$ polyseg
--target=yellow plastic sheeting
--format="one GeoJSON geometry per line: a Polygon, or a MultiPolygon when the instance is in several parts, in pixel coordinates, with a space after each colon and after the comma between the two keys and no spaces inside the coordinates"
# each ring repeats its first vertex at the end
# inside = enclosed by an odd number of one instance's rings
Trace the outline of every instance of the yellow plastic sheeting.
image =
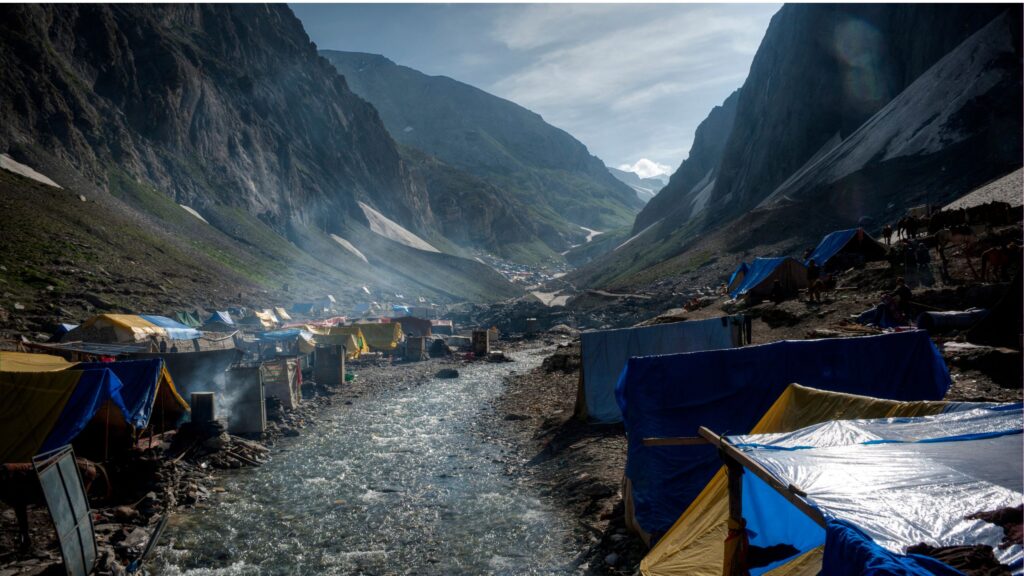
{"type": "Polygon", "coordinates": [[[278,324],[278,320],[270,309],[262,311],[254,311],[254,315],[258,318],[262,326],[267,329],[272,329],[278,324]]]}
{"type": "Polygon", "coordinates": [[[378,323],[353,324],[362,330],[366,343],[372,351],[376,351],[393,350],[397,348],[398,344],[402,339],[402,332],[400,323],[396,322],[378,323]]]}
{"type": "Polygon", "coordinates": [[[82,373],[73,371],[28,373],[24,372],[4,372],[0,373],[0,416],[0,462],[29,462],[44,444],[73,393],[82,373]]]}
{"type": "Polygon", "coordinates": [[[332,336],[343,335],[351,335],[355,337],[357,346],[353,349],[356,351],[354,357],[352,350],[348,350],[346,354],[354,358],[370,351],[365,337],[363,331],[357,326],[352,325],[348,326],[337,326],[325,327],[307,326],[307,329],[315,334],[332,336]]]}
{"type": "Polygon", "coordinates": [[[278,319],[283,322],[293,320],[287,313],[283,307],[274,307],[273,311],[278,319]]]}
{"type": "Polygon", "coordinates": [[[59,356],[44,354],[0,351],[0,372],[46,372],[64,370],[76,365],[59,356]]]}
{"type": "Polygon", "coordinates": [[[298,350],[303,354],[310,354],[315,350],[316,344],[312,336],[301,334],[297,337],[298,350]]]}
{"type": "Polygon", "coordinates": [[[166,336],[166,330],[136,315],[118,314],[102,314],[93,317],[82,324],[78,329],[100,329],[109,328],[113,330],[118,342],[138,342],[147,340],[152,336],[166,336]]]}
{"type": "Polygon", "coordinates": [[[355,334],[340,334],[328,335],[318,334],[314,336],[315,343],[322,346],[332,346],[341,345],[345,347],[346,353],[346,359],[350,360],[358,358],[362,354],[362,349],[359,345],[355,334]]]}
{"type": "Polygon", "coordinates": [[[820,573],[824,546],[819,546],[809,551],[789,562],[766,573],[766,576],[816,576],[820,573]]]}
{"type": "MultiPolygon", "coordinates": [[[[725,565],[725,541],[728,518],[728,490],[726,470],[722,467],[671,528],[641,562],[640,569],[645,576],[677,575],[716,576],[727,574],[729,567],[725,565]]],[[[756,434],[789,432],[818,423],[835,420],[926,416],[940,413],[948,403],[943,401],[901,402],[820,390],[791,383],[749,433],[756,434]]],[[[815,557],[804,555],[776,569],[790,568],[797,571],[776,573],[790,575],[802,574],[813,567],[800,568],[796,563],[813,564],[815,557]]],[[[815,571],[820,570],[820,554],[815,571]]]]}

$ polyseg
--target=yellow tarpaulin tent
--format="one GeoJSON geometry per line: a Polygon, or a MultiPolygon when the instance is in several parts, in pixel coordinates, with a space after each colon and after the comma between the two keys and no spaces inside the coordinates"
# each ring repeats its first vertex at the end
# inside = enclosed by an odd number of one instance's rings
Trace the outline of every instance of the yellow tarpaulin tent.
{"type": "Polygon", "coordinates": [[[267,309],[262,311],[254,311],[254,315],[258,318],[262,326],[266,329],[272,329],[277,326],[278,320],[271,310],[267,309]]]}
{"type": "Polygon", "coordinates": [[[61,357],[45,354],[0,351],[0,372],[44,372],[65,370],[75,365],[70,362],[61,357]]]}
{"type": "Polygon", "coordinates": [[[292,320],[290,316],[283,307],[275,307],[273,310],[276,316],[280,321],[284,322],[292,320]]]}
{"type": "Polygon", "coordinates": [[[379,351],[392,350],[396,349],[403,336],[400,323],[396,322],[391,322],[387,323],[374,323],[354,324],[361,329],[365,337],[367,345],[374,351],[379,351]]]}
{"type": "Polygon", "coordinates": [[[73,371],[61,372],[0,372],[0,415],[4,433],[0,435],[0,462],[28,462],[40,449],[53,429],[68,401],[74,392],[81,373],[73,371]]]}
{"type": "Polygon", "coordinates": [[[346,359],[350,360],[358,358],[362,352],[362,347],[359,345],[356,334],[335,334],[331,335],[323,334],[314,335],[314,339],[317,345],[326,346],[332,346],[341,345],[345,347],[346,353],[346,359]]]}
{"type": "Polygon", "coordinates": [[[166,336],[166,330],[136,315],[120,314],[101,314],[91,318],[69,334],[85,331],[109,329],[113,331],[117,342],[138,342],[145,341],[152,336],[166,336]]]}
{"type": "MultiPolygon", "coordinates": [[[[354,336],[356,345],[354,348],[347,348],[346,353],[347,359],[353,359],[358,358],[361,354],[370,352],[364,332],[357,326],[335,326],[327,327],[307,326],[307,330],[319,335],[331,336],[350,335],[354,336]]],[[[340,342],[342,345],[346,342],[340,342]]]]}
{"type": "MultiPolygon", "coordinates": [[[[729,573],[729,566],[724,566],[728,531],[728,489],[726,472],[723,466],[676,522],[641,562],[640,571],[644,576],[722,576],[729,573]]],[[[750,433],[755,434],[790,432],[808,426],[832,420],[925,416],[941,413],[948,403],[941,401],[900,402],[842,393],[823,391],[794,384],[790,384],[750,433]]],[[[769,572],[773,576],[816,575],[821,569],[821,550],[815,550],[769,572]]]]}

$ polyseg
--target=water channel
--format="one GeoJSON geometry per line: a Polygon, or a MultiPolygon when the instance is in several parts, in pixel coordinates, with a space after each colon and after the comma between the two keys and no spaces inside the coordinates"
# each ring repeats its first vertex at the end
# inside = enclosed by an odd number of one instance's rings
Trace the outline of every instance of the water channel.
{"type": "Polygon", "coordinates": [[[539,364],[542,355],[529,351],[514,354],[513,364],[477,364],[459,369],[462,377],[452,380],[431,379],[421,385],[358,398],[350,406],[327,408],[321,422],[287,444],[263,467],[233,472],[221,478],[225,493],[217,495],[203,507],[175,513],[151,566],[157,574],[560,574],[573,572],[571,562],[579,551],[573,550],[570,521],[537,497],[529,485],[506,474],[504,448],[482,435],[480,416],[503,388],[502,378],[512,370],[525,371],[539,364]]]}

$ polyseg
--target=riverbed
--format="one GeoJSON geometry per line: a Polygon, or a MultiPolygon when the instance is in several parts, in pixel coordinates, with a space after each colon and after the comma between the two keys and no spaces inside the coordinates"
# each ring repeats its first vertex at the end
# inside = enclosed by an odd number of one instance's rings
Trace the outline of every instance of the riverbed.
{"type": "MultiPolygon", "coordinates": [[[[396,378],[397,384],[324,411],[318,424],[284,445],[265,466],[235,472],[220,479],[221,492],[201,507],[175,513],[152,563],[157,574],[573,574],[573,561],[578,554],[572,539],[572,519],[542,500],[529,484],[506,471],[514,452],[487,437],[479,418],[503,389],[505,376],[513,371],[524,372],[540,364],[542,353],[535,349],[511,354],[515,362],[503,364],[476,363],[459,367],[460,378],[443,381],[423,373],[413,378],[396,378]]],[[[414,368],[398,366],[384,370],[400,371],[414,368]]]]}

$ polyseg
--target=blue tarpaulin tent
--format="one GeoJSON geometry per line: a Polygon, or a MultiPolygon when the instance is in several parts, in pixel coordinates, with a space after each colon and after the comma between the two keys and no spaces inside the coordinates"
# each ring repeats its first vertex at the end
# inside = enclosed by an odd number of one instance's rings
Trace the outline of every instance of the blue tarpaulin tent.
{"type": "Polygon", "coordinates": [[[706,446],[644,446],[644,438],[696,437],[699,425],[725,433],[744,433],[750,430],[790,382],[816,388],[896,400],[942,400],[951,382],[943,359],[924,330],[855,338],[789,341],[732,349],[630,359],[619,379],[616,392],[628,438],[627,476],[630,481],[636,518],[643,530],[656,535],[666,532],[718,469],[719,463],[714,447],[706,446]]]}
{"type": "Polygon", "coordinates": [[[742,317],[722,317],[704,320],[680,322],[643,327],[584,332],[581,337],[583,373],[582,400],[577,402],[578,415],[603,423],[619,422],[623,419],[615,397],[615,385],[628,359],[637,356],[646,356],[728,348],[742,344],[742,317]]]}
{"type": "Polygon", "coordinates": [[[77,367],[71,372],[79,372],[80,376],[73,393],[65,405],[57,421],[39,452],[44,452],[58,448],[70,443],[85,427],[101,407],[109,400],[118,408],[126,420],[130,418],[131,413],[125,405],[121,395],[122,383],[115,373],[105,367],[81,370],[77,367]]]}
{"type": "Polygon", "coordinates": [[[64,335],[78,327],[78,324],[63,323],[59,323],[57,327],[52,336],[51,341],[57,341],[61,339],[64,335]]]}
{"type": "Polygon", "coordinates": [[[750,545],[766,548],[782,544],[795,547],[794,556],[749,569],[752,576],[760,576],[823,544],[821,573],[833,576],[852,576],[864,574],[953,575],[962,573],[938,560],[906,552],[908,548],[924,542],[935,547],[989,545],[997,561],[1018,574],[1024,562],[1024,549],[1019,541],[1001,545],[1009,534],[988,521],[970,517],[975,514],[1019,507],[1023,499],[1021,478],[1024,473],[1021,405],[988,405],[963,403],[932,416],[824,422],[788,433],[729,436],[725,440],[785,486],[799,486],[800,497],[822,516],[815,521],[755,474],[742,475],[742,512],[750,545]]]}
{"type": "Polygon", "coordinates": [[[89,370],[106,368],[113,372],[121,383],[120,396],[126,411],[126,421],[137,429],[142,430],[148,426],[159,393],[169,393],[177,405],[173,413],[174,420],[188,410],[188,406],[173,388],[173,384],[164,373],[164,361],[161,357],[142,360],[121,361],[109,363],[80,363],[74,368],[89,370]],[[171,388],[165,392],[161,390],[161,385],[171,388]]]}
{"type": "MultiPolygon", "coordinates": [[[[861,228],[850,229],[835,231],[825,236],[804,264],[808,265],[810,260],[814,260],[816,265],[824,269],[830,269],[834,267],[827,264],[840,252],[849,253],[853,260],[860,262],[885,258],[885,248],[861,228]]],[[[854,263],[845,258],[843,262],[836,262],[840,267],[854,263]]]]}
{"type": "Polygon", "coordinates": [[[235,325],[228,311],[215,311],[206,321],[206,323],[221,323],[227,325],[235,325]]]}
{"type": "Polygon", "coordinates": [[[796,294],[799,289],[807,287],[806,269],[801,263],[790,257],[775,257],[771,258],[755,258],[748,268],[739,285],[728,293],[732,299],[749,294],[761,297],[768,296],[775,280],[779,281],[785,293],[790,294],[796,294]]]}
{"type": "Polygon", "coordinates": [[[726,285],[728,292],[738,288],[740,282],[742,282],[749,268],[745,262],[741,262],[730,276],[726,285]]]}
{"type": "Polygon", "coordinates": [[[291,341],[301,336],[304,336],[308,338],[313,338],[313,333],[297,328],[290,328],[292,329],[287,329],[265,332],[259,335],[260,340],[280,342],[287,341],[291,341]]]}
{"type": "Polygon", "coordinates": [[[168,337],[177,340],[190,340],[201,337],[201,333],[197,330],[166,317],[153,315],[138,315],[143,319],[165,330],[168,337]]]}

